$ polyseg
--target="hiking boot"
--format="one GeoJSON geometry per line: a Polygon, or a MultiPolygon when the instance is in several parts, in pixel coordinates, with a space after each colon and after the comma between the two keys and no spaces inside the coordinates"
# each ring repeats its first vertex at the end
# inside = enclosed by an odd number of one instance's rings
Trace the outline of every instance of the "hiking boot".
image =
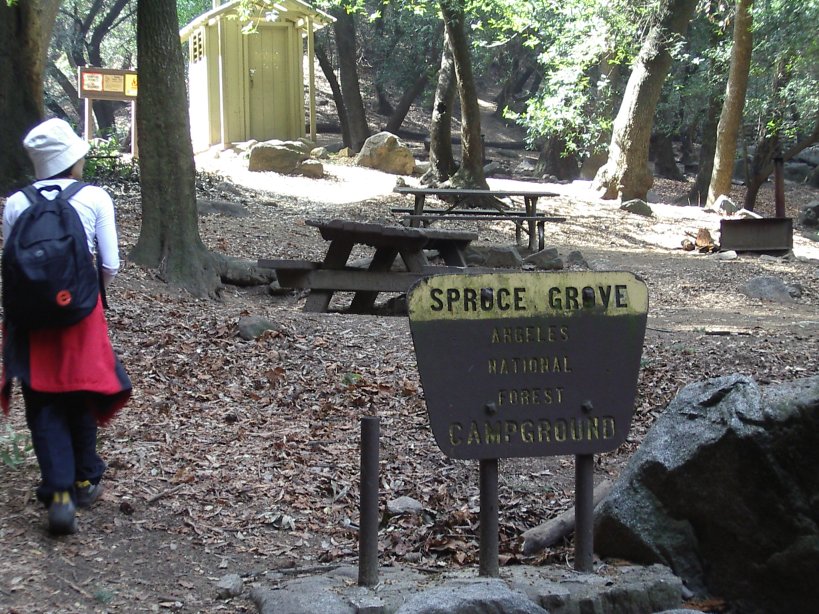
{"type": "Polygon", "coordinates": [[[89,480],[84,481],[80,481],[75,483],[76,506],[80,508],[87,508],[91,507],[101,494],[103,490],[102,484],[92,484],[89,480]]]}
{"type": "Polygon", "coordinates": [[[68,491],[54,492],[52,501],[48,508],[48,527],[50,532],[55,535],[67,535],[75,533],[77,529],[75,514],[75,506],[68,491]]]}

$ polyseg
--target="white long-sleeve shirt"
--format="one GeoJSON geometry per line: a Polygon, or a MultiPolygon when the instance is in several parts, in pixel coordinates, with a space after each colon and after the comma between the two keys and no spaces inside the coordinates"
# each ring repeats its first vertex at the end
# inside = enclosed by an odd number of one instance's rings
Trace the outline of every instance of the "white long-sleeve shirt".
{"type": "MultiPolygon", "coordinates": [[[[114,207],[112,199],[104,189],[89,184],[76,194],[69,201],[78,213],[84,228],[88,242],[89,251],[95,254],[95,239],[98,245],[98,253],[104,274],[109,278],[114,276],[119,271],[120,265],[114,207]]],[[[12,227],[21,214],[31,204],[21,191],[13,194],[7,199],[3,214],[3,232],[4,242],[7,241],[12,227]]],[[[66,178],[37,181],[33,185],[38,188],[49,185],[59,185],[61,189],[69,186],[75,180],[66,178]]],[[[53,198],[58,194],[55,190],[42,192],[46,197],[53,198]]]]}

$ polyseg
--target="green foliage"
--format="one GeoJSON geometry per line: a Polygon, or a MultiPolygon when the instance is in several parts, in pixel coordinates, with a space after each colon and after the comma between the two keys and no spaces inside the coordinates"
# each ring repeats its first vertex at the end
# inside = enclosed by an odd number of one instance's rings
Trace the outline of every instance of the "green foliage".
{"type": "Polygon", "coordinates": [[[363,375],[359,373],[353,372],[348,372],[343,375],[341,380],[343,385],[352,387],[357,385],[363,381],[363,375]]]}
{"type": "Polygon", "coordinates": [[[33,449],[29,434],[20,433],[16,432],[10,424],[6,423],[4,433],[0,433],[0,461],[8,467],[13,469],[22,466],[26,461],[33,449]]]}
{"type": "Polygon", "coordinates": [[[585,0],[565,0],[561,2],[543,0],[532,4],[535,9],[529,13],[529,43],[541,49],[538,60],[545,76],[539,92],[531,99],[525,112],[507,114],[526,127],[531,141],[544,137],[557,137],[566,142],[569,152],[591,155],[612,125],[614,101],[620,96],[623,80],[612,80],[613,76],[629,65],[638,48],[641,33],[646,21],[647,4],[615,0],[609,2],[585,0]]]}
{"type": "Polygon", "coordinates": [[[769,136],[778,135],[783,141],[793,141],[803,135],[811,132],[819,120],[819,39],[810,24],[819,24],[819,3],[815,0],[757,0],[754,7],[754,49],[744,121],[769,136]]]}
{"type": "Polygon", "coordinates": [[[177,11],[179,23],[181,25],[185,25],[189,23],[195,18],[212,9],[212,0],[177,0],[177,11]]]}
{"type": "Polygon", "coordinates": [[[84,169],[84,179],[95,182],[104,182],[109,180],[118,179],[138,180],[138,165],[131,159],[124,159],[120,152],[121,145],[116,137],[105,139],[94,139],[91,143],[91,147],[86,157],[86,163],[84,169]]]}

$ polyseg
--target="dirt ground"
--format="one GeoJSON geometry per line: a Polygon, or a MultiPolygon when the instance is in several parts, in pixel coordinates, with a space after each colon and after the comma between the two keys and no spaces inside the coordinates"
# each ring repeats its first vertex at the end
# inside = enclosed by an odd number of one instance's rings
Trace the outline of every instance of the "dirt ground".
{"type": "MultiPolygon", "coordinates": [[[[134,382],[134,400],[100,436],[100,452],[109,464],[102,500],[91,510],[79,512],[80,533],[59,540],[46,534],[44,514],[33,497],[39,471],[32,453],[24,450],[0,465],[0,610],[4,612],[255,612],[247,594],[220,600],[215,584],[226,574],[239,574],[248,586],[272,587],[271,570],[295,574],[357,560],[359,417],[377,414],[381,419],[380,504],[407,495],[423,503],[422,516],[384,516],[380,534],[381,565],[400,563],[432,573],[451,566],[477,566],[478,463],[447,460],[432,442],[406,318],[303,313],[303,294],[270,294],[266,287],[226,287],[219,302],[197,299],[167,287],[154,273],[126,261],[109,294],[111,337],[134,382]],[[237,335],[237,321],[252,314],[270,319],[276,329],[247,342],[237,335]]],[[[615,478],[657,416],[682,385],[709,377],[741,371],[763,382],[786,381],[817,373],[819,351],[819,247],[796,229],[792,256],[772,257],[749,253],[729,261],[680,249],[681,242],[705,227],[717,239],[720,216],[697,208],[668,205],[687,190],[687,184],[658,180],[652,195],[654,218],[623,213],[615,203],[598,201],[584,183],[548,185],[562,195],[541,203],[541,209],[568,219],[547,227],[547,242],[564,256],[578,250],[592,270],[630,270],[645,279],[649,289],[649,317],[633,425],[627,444],[595,459],[596,480],[615,478]],[[786,304],[748,298],[739,290],[750,279],[764,274],[801,287],[801,296],[786,304]]],[[[327,164],[325,180],[246,172],[242,159],[228,153],[199,159],[199,168],[221,174],[203,178],[201,197],[240,204],[241,216],[213,213],[200,217],[200,233],[209,249],[254,261],[260,257],[322,259],[326,245],[305,218],[398,221],[389,208],[410,204],[392,191],[397,177],[335,161],[327,164]]],[[[535,558],[521,556],[521,533],[568,509],[573,499],[573,459],[568,457],[500,461],[501,562],[571,566],[573,551],[570,541],[535,558]]],[[[139,237],[138,188],[115,189],[123,255],[139,237]]],[[[26,445],[21,400],[17,397],[10,419],[0,422],[0,446],[26,445]]],[[[513,244],[513,228],[502,223],[473,226],[482,242],[513,244]]],[[[817,198],[817,192],[787,185],[787,214],[795,218],[801,206],[817,198]]],[[[490,153],[513,170],[536,156],[530,152],[499,149],[490,153]]],[[[757,211],[773,214],[772,190],[766,186],[757,211]]],[[[512,172],[490,185],[531,179],[512,172]]]]}

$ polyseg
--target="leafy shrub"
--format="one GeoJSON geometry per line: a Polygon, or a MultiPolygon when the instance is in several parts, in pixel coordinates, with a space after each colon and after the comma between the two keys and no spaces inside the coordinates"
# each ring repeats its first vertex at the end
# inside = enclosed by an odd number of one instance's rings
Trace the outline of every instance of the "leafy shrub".
{"type": "Polygon", "coordinates": [[[93,182],[102,182],[108,180],[138,180],[138,167],[130,156],[124,156],[121,152],[121,144],[115,136],[105,139],[93,139],[85,161],[84,178],[93,182]]]}

